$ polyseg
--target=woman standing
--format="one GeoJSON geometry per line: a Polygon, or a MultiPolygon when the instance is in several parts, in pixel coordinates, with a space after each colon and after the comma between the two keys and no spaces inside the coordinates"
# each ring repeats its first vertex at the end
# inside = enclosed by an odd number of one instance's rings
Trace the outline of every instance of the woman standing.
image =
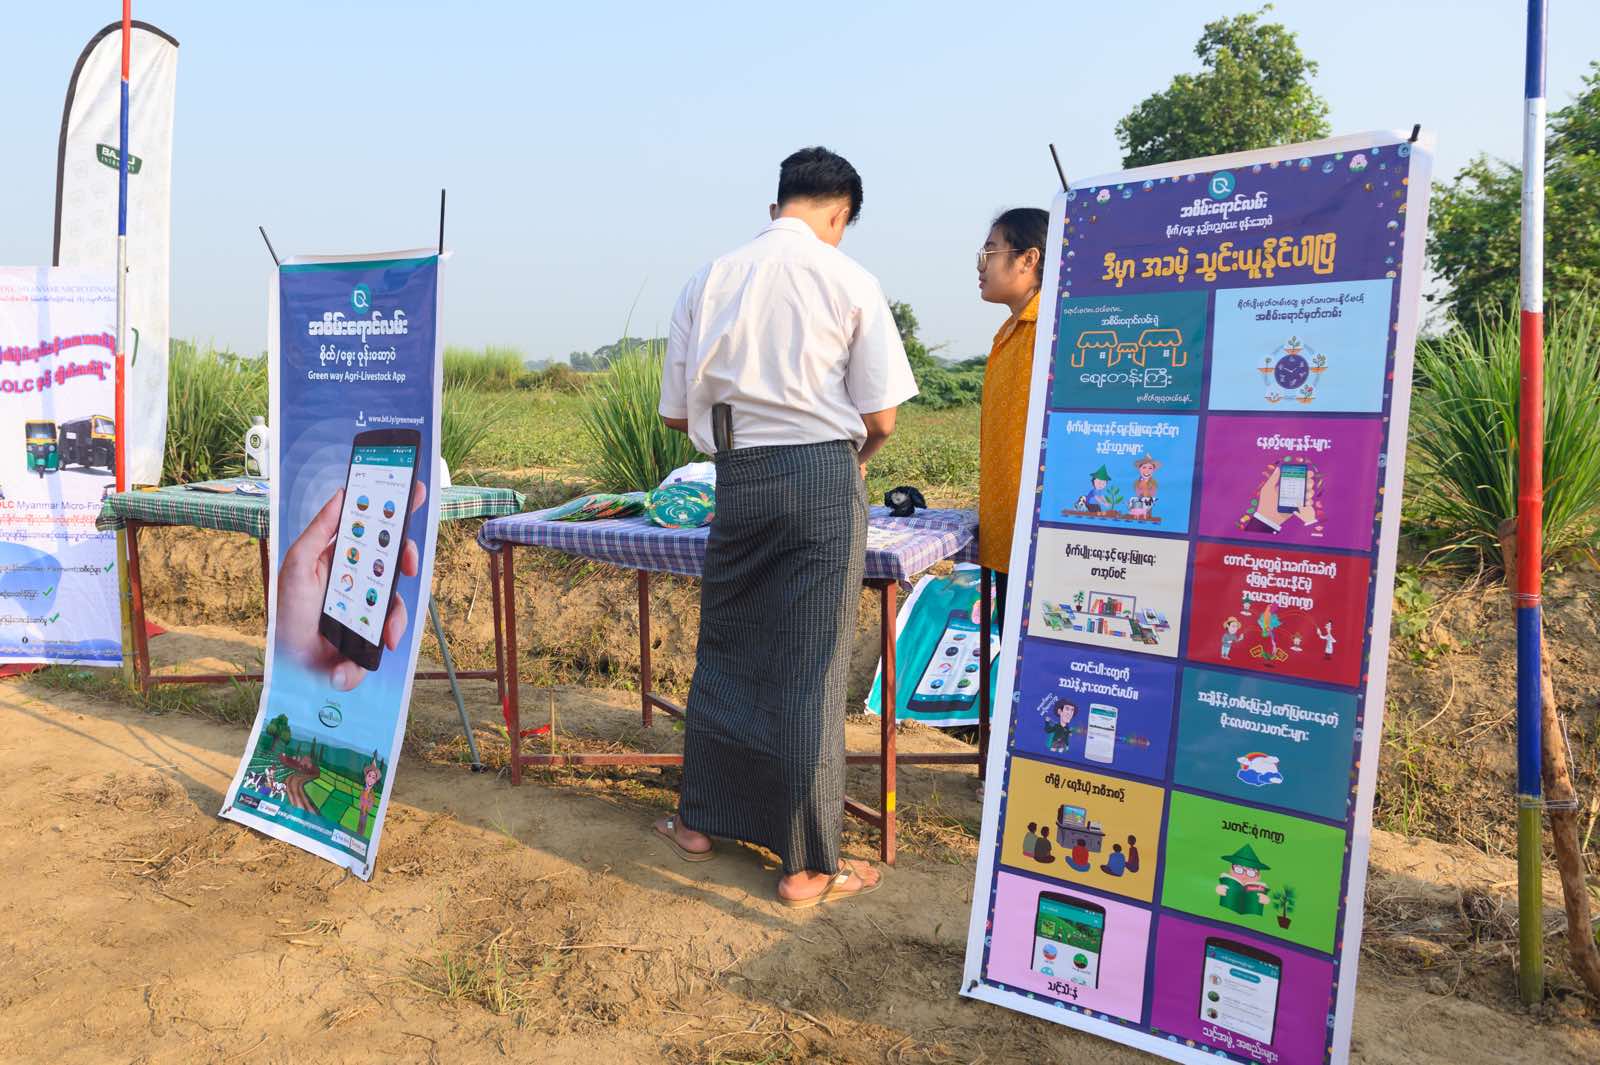
{"type": "Polygon", "coordinates": [[[1013,208],[997,216],[977,257],[980,295],[984,301],[1008,306],[1011,314],[995,336],[985,371],[980,430],[979,563],[995,573],[995,615],[1003,624],[1024,441],[1043,268],[1043,253],[1049,218],[1047,211],[1035,208],[1013,208]]]}

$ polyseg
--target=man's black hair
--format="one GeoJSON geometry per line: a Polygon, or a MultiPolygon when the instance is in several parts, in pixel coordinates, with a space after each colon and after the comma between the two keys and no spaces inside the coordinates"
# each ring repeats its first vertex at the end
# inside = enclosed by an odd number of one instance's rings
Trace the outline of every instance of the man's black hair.
{"type": "Polygon", "coordinates": [[[1020,207],[1007,210],[994,219],[992,225],[1010,248],[1020,252],[1035,248],[1041,253],[1036,269],[1036,279],[1042,281],[1044,249],[1049,223],[1049,215],[1047,211],[1037,208],[1020,207]]]}
{"type": "Polygon", "coordinates": [[[863,201],[862,181],[854,167],[840,155],[820,146],[801,149],[788,157],[781,163],[777,200],[779,207],[794,199],[807,199],[823,201],[847,198],[850,204],[849,224],[853,224],[859,217],[863,201]]]}

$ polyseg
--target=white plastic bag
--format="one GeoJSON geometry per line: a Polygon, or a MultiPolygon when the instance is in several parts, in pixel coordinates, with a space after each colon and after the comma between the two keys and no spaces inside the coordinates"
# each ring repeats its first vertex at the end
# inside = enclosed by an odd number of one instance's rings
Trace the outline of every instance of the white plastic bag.
{"type": "Polygon", "coordinates": [[[675,470],[664,479],[659,487],[665,487],[671,484],[688,482],[709,484],[715,487],[715,463],[710,461],[704,461],[687,464],[675,470]]]}

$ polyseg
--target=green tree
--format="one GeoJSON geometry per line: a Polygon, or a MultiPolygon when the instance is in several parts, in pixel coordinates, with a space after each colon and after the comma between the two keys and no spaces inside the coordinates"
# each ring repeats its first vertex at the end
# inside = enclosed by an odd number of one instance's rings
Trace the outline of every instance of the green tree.
{"type": "Polygon", "coordinates": [[[1207,23],[1194,50],[1204,67],[1199,74],[1177,74],[1167,89],[1147,97],[1116,125],[1116,135],[1124,150],[1123,166],[1133,167],[1314,139],[1328,134],[1328,105],[1308,84],[1319,68],[1300,51],[1295,34],[1281,24],[1261,21],[1272,8],[1270,3],[1257,12],[1207,23]]]}
{"type": "Polygon", "coordinates": [[[910,304],[902,301],[893,301],[890,306],[892,315],[914,374],[920,378],[923,373],[938,368],[939,364],[930,351],[917,335],[919,322],[910,304]]]}
{"type": "Polygon", "coordinates": [[[590,372],[602,372],[610,368],[614,362],[625,356],[638,353],[649,354],[665,351],[667,341],[666,337],[644,338],[624,336],[614,342],[595,349],[591,352],[575,351],[569,354],[568,360],[575,370],[590,372]]]}
{"type": "MultiPolygon", "coordinates": [[[[1434,194],[1428,250],[1433,269],[1449,287],[1448,295],[1429,298],[1444,303],[1460,321],[1474,321],[1488,311],[1508,312],[1515,308],[1519,289],[1522,170],[1517,166],[1481,154],[1434,194]]],[[[1547,142],[1545,225],[1545,287],[1555,295],[1600,287],[1600,61],[1593,62],[1574,101],[1552,114],[1547,142]]]]}
{"type": "Polygon", "coordinates": [[[274,746],[282,746],[287,747],[292,737],[292,731],[286,714],[280,714],[270,720],[263,731],[274,746]]]}
{"type": "Polygon", "coordinates": [[[920,392],[911,402],[923,406],[939,409],[977,402],[981,397],[984,368],[984,359],[971,359],[949,367],[932,354],[938,348],[930,349],[917,335],[918,321],[910,305],[904,302],[891,302],[891,311],[920,392]]]}

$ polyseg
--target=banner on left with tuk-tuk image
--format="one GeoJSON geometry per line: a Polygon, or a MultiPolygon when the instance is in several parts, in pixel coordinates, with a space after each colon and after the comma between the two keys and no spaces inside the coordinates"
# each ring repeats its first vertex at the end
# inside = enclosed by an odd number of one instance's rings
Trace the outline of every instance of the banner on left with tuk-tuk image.
{"type": "Polygon", "coordinates": [[[117,426],[113,423],[116,296],[114,277],[109,271],[37,267],[0,267],[0,664],[40,663],[115,666],[121,662],[115,533],[96,531],[95,522],[105,494],[114,484],[117,426]]]}

